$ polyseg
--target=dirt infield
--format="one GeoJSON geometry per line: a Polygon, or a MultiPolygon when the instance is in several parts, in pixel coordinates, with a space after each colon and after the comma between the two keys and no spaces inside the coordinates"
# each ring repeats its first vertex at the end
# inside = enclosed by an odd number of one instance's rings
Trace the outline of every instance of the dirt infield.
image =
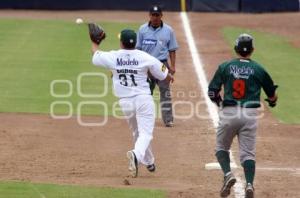
{"type": "MultiPolygon", "coordinates": [[[[175,127],[170,129],[162,126],[161,121],[157,120],[153,143],[157,166],[157,172],[153,174],[148,173],[145,168],[141,168],[140,177],[136,179],[129,179],[132,185],[128,187],[123,185],[123,181],[127,176],[127,160],[125,156],[127,150],[131,148],[130,132],[125,121],[110,118],[108,124],[103,127],[80,127],[77,123],[75,118],[68,120],[53,120],[48,115],[16,114],[1,113],[0,118],[1,122],[0,133],[0,180],[21,180],[37,182],[77,184],[101,186],[109,186],[129,188],[157,188],[166,190],[171,198],[217,197],[222,180],[221,171],[215,170],[208,171],[204,169],[205,163],[216,162],[214,155],[215,134],[210,120],[193,117],[187,120],[177,119],[175,127]]],[[[266,111],[266,116],[260,120],[257,142],[257,164],[258,168],[255,182],[256,190],[256,197],[300,197],[300,192],[295,184],[300,183],[300,172],[292,169],[300,168],[300,126],[281,124],[266,111]]],[[[220,28],[228,25],[252,28],[287,36],[294,45],[300,47],[300,13],[248,15],[236,14],[214,14],[190,13],[189,15],[193,32],[209,79],[218,64],[231,57],[231,50],[221,35],[220,28]]],[[[171,25],[175,30],[180,47],[177,57],[177,68],[176,81],[173,87],[174,101],[191,101],[194,105],[198,100],[203,100],[192,64],[179,13],[165,13],[165,21],[171,25]]],[[[95,20],[133,22],[145,22],[148,18],[146,12],[87,11],[81,12],[54,12],[0,11],[0,18],[29,18],[74,20],[78,17],[90,20],[95,20]]],[[[184,106],[178,106],[175,111],[183,116],[189,114],[190,109],[184,106]]],[[[204,115],[208,115],[205,106],[200,106],[198,110],[204,115]]],[[[236,143],[233,150],[235,158],[238,159],[236,143]]],[[[242,173],[240,169],[235,171],[242,173]]]]}

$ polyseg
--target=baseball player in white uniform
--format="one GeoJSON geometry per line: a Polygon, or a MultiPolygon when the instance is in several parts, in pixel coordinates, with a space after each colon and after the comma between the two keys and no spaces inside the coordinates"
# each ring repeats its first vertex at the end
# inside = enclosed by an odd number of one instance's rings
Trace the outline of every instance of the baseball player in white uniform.
{"type": "Polygon", "coordinates": [[[153,137],[153,132],[155,121],[155,105],[150,91],[149,84],[147,81],[148,73],[149,71],[156,79],[163,80],[173,81],[173,77],[169,75],[167,67],[158,60],[145,52],[135,49],[137,35],[133,30],[125,29],[120,33],[120,42],[121,50],[106,52],[99,50],[99,45],[93,42],[92,43],[92,48],[93,56],[92,61],[94,65],[103,67],[111,70],[113,76],[112,78],[115,95],[119,98],[119,103],[124,115],[126,118],[130,128],[133,132],[134,148],[133,150],[127,152],[127,157],[129,160],[129,170],[133,178],[138,176],[138,164],[140,163],[146,166],[150,172],[155,172],[154,156],[151,149],[151,141],[153,137]]]}

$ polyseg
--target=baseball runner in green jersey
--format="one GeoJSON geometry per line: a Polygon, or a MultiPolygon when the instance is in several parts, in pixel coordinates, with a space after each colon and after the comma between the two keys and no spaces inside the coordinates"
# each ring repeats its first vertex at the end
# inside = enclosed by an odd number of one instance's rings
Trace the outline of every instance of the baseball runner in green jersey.
{"type": "Polygon", "coordinates": [[[222,63],[218,68],[209,84],[208,92],[209,98],[220,107],[219,114],[219,124],[217,129],[216,146],[216,156],[224,174],[224,183],[220,193],[221,197],[227,197],[230,193],[231,187],[235,184],[236,180],[230,168],[230,158],[229,151],[234,137],[238,136],[240,161],[243,167],[246,180],[245,197],[250,198],[254,197],[254,191],[253,184],[255,172],[255,152],[257,121],[257,108],[260,107],[260,96],[262,87],[268,98],[266,100],[271,108],[276,106],[277,97],[276,92],[277,85],[275,85],[272,79],[265,69],[258,63],[250,59],[251,55],[254,50],[253,45],[253,37],[247,34],[241,34],[236,41],[235,48],[238,58],[222,63]],[[220,94],[222,85],[224,88],[224,95],[223,100],[220,94]]]}

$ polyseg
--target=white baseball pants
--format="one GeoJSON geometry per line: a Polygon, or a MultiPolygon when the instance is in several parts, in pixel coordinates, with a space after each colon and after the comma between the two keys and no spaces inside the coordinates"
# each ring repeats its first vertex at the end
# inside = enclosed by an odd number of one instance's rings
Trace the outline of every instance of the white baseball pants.
{"type": "Polygon", "coordinates": [[[153,132],[155,121],[155,105],[153,99],[151,95],[138,95],[138,96],[127,98],[123,98],[118,101],[125,117],[133,134],[134,147],[133,151],[135,154],[138,161],[139,162],[145,165],[149,165],[154,164],[154,158],[151,147],[151,141],[153,137],[153,132]]]}

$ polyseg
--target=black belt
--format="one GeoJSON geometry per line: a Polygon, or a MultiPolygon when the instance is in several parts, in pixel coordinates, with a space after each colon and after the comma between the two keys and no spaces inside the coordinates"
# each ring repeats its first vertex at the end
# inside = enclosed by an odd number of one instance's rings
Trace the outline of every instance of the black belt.
{"type": "Polygon", "coordinates": [[[239,106],[243,108],[258,108],[262,105],[258,104],[253,104],[248,106],[244,106],[236,104],[230,104],[223,101],[222,106],[225,107],[232,107],[239,106]]]}

